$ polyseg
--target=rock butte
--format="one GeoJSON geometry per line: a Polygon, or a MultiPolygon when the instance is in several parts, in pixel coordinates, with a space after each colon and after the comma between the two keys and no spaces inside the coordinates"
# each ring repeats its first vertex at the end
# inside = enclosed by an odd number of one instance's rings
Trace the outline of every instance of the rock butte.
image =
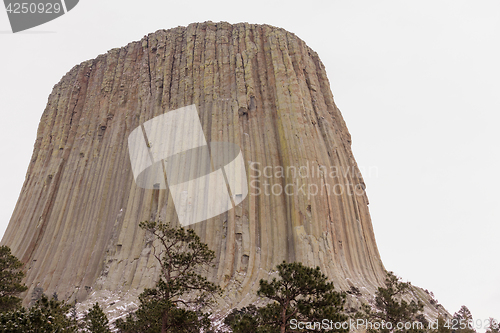
{"type": "Polygon", "coordinates": [[[319,266],[338,289],[347,290],[355,286],[365,295],[372,294],[384,279],[384,269],[376,244],[369,213],[364,183],[352,153],[350,135],[339,110],[335,105],[324,66],[316,53],[294,34],[273,26],[205,22],[152,33],[142,39],[75,66],[54,87],[40,122],[32,158],[18,202],[2,241],[25,263],[27,291],[24,305],[36,286],[51,296],[56,291],[60,299],[87,301],[98,300],[112,313],[134,308],[137,296],[143,288],[153,286],[159,274],[157,262],[152,254],[151,239],[138,225],[141,220],[158,219],[178,224],[177,215],[168,190],[139,188],[134,182],[127,144],[128,134],[144,122],[168,111],[192,104],[196,105],[207,141],[227,141],[239,145],[244,157],[249,183],[254,180],[273,185],[274,194],[266,195],[250,184],[248,197],[233,210],[191,226],[216,254],[215,266],[207,275],[226,290],[219,309],[246,305],[256,300],[254,294],[261,278],[268,278],[271,270],[282,261],[299,261],[311,266],[319,266]],[[306,189],[290,195],[278,192],[290,183],[306,189]],[[311,173],[302,177],[287,171],[306,166],[311,173]],[[285,171],[283,175],[277,175],[280,165],[285,171]],[[267,175],[258,172],[269,166],[267,175]],[[317,185],[318,195],[312,195],[317,185]],[[322,167],[329,171],[320,173],[322,167]]]}

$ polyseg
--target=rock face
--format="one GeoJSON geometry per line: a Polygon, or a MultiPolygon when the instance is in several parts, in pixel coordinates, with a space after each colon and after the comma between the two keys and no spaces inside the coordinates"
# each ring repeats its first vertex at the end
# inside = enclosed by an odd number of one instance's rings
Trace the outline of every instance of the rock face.
{"type": "Polygon", "coordinates": [[[191,226],[216,254],[216,265],[209,273],[210,279],[219,283],[226,293],[220,307],[242,306],[252,301],[260,279],[268,277],[270,270],[283,261],[300,261],[311,266],[319,266],[334,282],[337,288],[347,290],[353,285],[363,292],[373,292],[384,280],[384,269],[376,245],[362,179],[352,153],[350,136],[340,112],[335,104],[324,67],[316,53],[292,33],[268,25],[235,24],[206,22],[157,32],[74,67],[54,88],[40,122],[33,155],[22,191],[3,240],[26,265],[27,302],[34,288],[41,288],[49,295],[57,291],[60,298],[82,301],[99,297],[129,306],[142,289],[154,285],[159,273],[156,260],[152,254],[150,238],[138,225],[141,220],[158,219],[177,224],[178,218],[168,189],[145,189],[137,186],[132,172],[127,141],[129,134],[143,123],[166,112],[195,104],[207,142],[226,141],[239,146],[244,157],[249,194],[241,204],[225,213],[191,226]]]}

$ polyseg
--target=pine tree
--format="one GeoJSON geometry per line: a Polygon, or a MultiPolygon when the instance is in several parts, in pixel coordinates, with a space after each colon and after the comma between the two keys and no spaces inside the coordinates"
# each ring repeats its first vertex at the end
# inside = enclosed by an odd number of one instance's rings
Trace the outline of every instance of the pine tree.
{"type": "Polygon", "coordinates": [[[225,318],[224,323],[226,326],[230,327],[233,333],[246,333],[250,332],[257,333],[264,331],[263,327],[263,323],[262,316],[258,309],[255,305],[251,305],[240,309],[233,309],[231,313],[225,318]]]}
{"type": "Polygon", "coordinates": [[[476,333],[474,326],[474,321],[471,313],[469,309],[464,305],[459,309],[459,311],[454,314],[452,322],[453,332],[462,333],[476,333]]]}
{"type": "Polygon", "coordinates": [[[11,254],[11,249],[6,246],[0,246],[0,312],[4,312],[13,310],[19,307],[21,300],[18,296],[19,293],[27,290],[27,288],[21,281],[25,274],[20,270],[23,265],[15,256],[11,254]]]}
{"type": "Polygon", "coordinates": [[[491,317],[488,319],[489,323],[486,333],[500,333],[500,325],[498,321],[494,318],[491,317]]]}
{"type": "MultiPolygon", "coordinates": [[[[279,279],[274,278],[270,281],[261,280],[258,295],[273,302],[261,308],[249,307],[239,310],[234,310],[226,319],[225,323],[236,333],[298,332],[303,331],[293,323],[313,323],[305,330],[310,331],[322,330],[321,324],[325,319],[327,323],[343,322],[348,318],[342,313],[345,302],[345,294],[335,291],[333,283],[327,281],[327,277],[321,272],[319,267],[313,268],[305,266],[300,263],[283,263],[277,266],[279,279]],[[312,328],[314,324],[316,322],[316,328],[312,328]]],[[[348,332],[344,328],[336,332],[348,332]]]]}
{"type": "Polygon", "coordinates": [[[423,332],[428,324],[422,314],[424,306],[419,299],[416,303],[413,299],[409,303],[403,299],[404,296],[411,295],[412,287],[410,282],[401,282],[399,277],[392,272],[387,272],[385,283],[385,287],[379,287],[375,295],[374,310],[367,306],[364,309],[367,318],[373,323],[390,323],[391,326],[385,325],[375,329],[370,327],[369,332],[375,332],[379,331],[383,333],[392,332],[411,332],[416,333],[423,332]],[[398,323],[409,323],[412,327],[403,327],[398,329],[398,323]]]}
{"type": "Polygon", "coordinates": [[[54,299],[49,299],[46,295],[42,295],[42,297],[31,307],[28,310],[23,307],[17,310],[0,314],[0,332],[19,333],[54,333],[58,332],[73,333],[77,333],[77,325],[76,321],[67,317],[70,307],[63,302],[58,301],[54,299]]]}
{"type": "Polygon", "coordinates": [[[87,313],[84,318],[85,327],[89,332],[94,333],[111,333],[109,326],[109,322],[105,314],[99,305],[99,303],[95,303],[91,309],[87,313]]]}
{"type": "Polygon", "coordinates": [[[151,289],[145,289],[139,298],[140,306],[136,312],[128,316],[125,321],[120,320],[115,324],[122,332],[131,333],[139,332],[143,333],[194,332],[206,331],[210,326],[209,314],[202,311],[213,302],[214,296],[220,294],[220,288],[200,274],[200,270],[209,266],[215,257],[214,252],[209,249],[207,245],[203,243],[193,230],[180,227],[175,228],[161,222],[141,222],[140,227],[152,233],[156,241],[160,243],[159,249],[153,247],[155,257],[161,263],[161,276],[155,287],[151,289]]]}

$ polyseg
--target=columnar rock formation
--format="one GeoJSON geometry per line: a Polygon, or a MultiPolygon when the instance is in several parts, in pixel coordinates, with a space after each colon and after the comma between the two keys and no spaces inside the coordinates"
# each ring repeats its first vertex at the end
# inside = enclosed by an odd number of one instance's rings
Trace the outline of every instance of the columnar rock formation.
{"type": "Polygon", "coordinates": [[[151,251],[151,239],[138,225],[140,221],[157,218],[177,225],[178,219],[168,189],[142,189],[134,182],[127,142],[129,133],[146,121],[171,110],[194,104],[197,109],[207,141],[225,141],[237,144],[243,153],[249,187],[248,197],[233,210],[191,226],[216,253],[216,265],[208,275],[226,290],[222,306],[244,305],[251,301],[260,279],[268,277],[269,271],[284,260],[319,266],[343,291],[355,286],[362,291],[372,292],[384,280],[384,270],[376,245],[362,179],[352,153],[350,136],[340,112],[335,104],[324,67],[316,53],[292,33],[267,25],[235,24],[206,22],[157,32],[74,67],[54,88],[40,122],[32,159],[20,197],[3,240],[26,265],[25,283],[30,287],[27,296],[37,285],[49,294],[57,292],[60,298],[82,300],[107,293],[123,299],[153,285],[158,276],[157,262],[151,251]]]}

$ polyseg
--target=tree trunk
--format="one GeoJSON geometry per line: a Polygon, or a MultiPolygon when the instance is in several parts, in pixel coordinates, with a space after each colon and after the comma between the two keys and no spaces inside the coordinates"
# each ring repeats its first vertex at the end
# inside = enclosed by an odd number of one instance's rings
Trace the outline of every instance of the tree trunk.
{"type": "Polygon", "coordinates": [[[164,311],[162,318],[161,333],[167,333],[168,323],[168,310],[164,311]]]}

